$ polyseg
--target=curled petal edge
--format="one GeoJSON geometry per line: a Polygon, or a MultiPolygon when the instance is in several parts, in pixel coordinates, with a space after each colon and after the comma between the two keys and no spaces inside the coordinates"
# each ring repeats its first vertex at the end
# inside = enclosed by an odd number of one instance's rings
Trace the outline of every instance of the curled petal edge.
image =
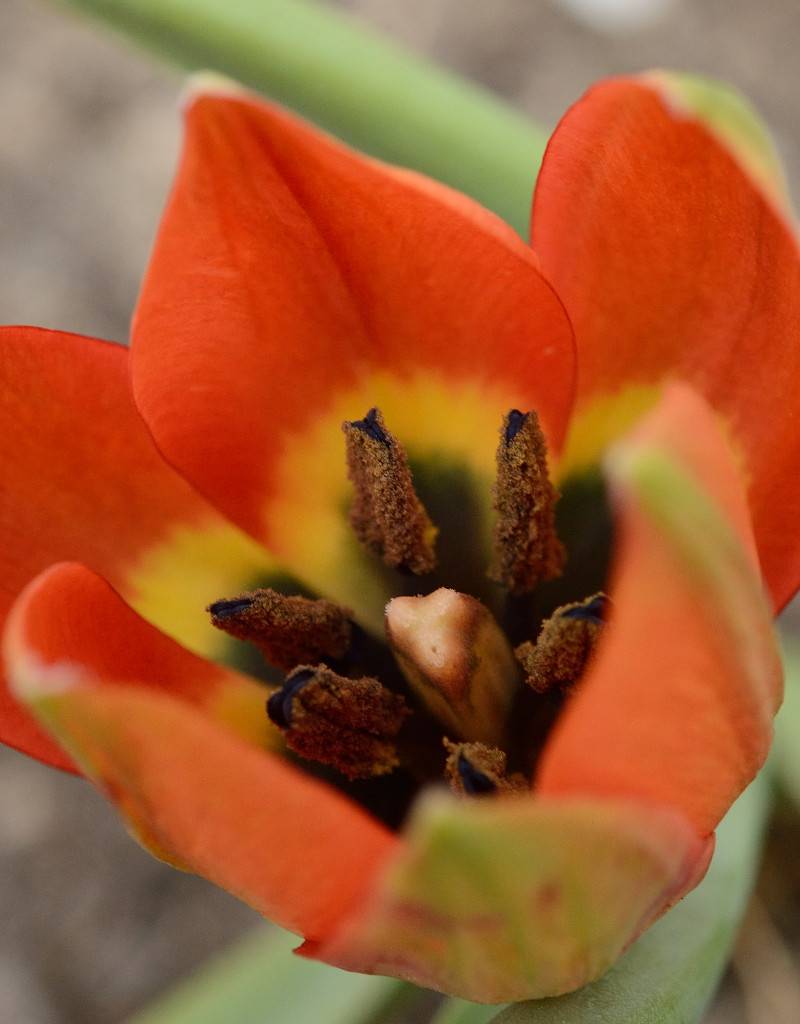
{"type": "Polygon", "coordinates": [[[782,666],[770,611],[760,580],[739,467],[713,409],[687,385],[673,383],[635,431],[610,452],[605,463],[618,521],[618,539],[610,590],[614,608],[596,656],[550,738],[537,773],[536,791],[549,797],[586,796],[633,799],[670,807],[686,815],[701,835],[709,835],[764,762],[771,742],[773,718],[782,700],[782,666]]]}
{"type": "Polygon", "coordinates": [[[253,700],[255,683],[197,658],[138,617],[103,580],[78,565],[61,565],[46,572],[23,592],[10,613],[4,636],[4,652],[15,693],[105,795],[114,802],[137,840],[156,856],[176,867],[203,875],[286,928],[312,938],[322,938],[358,903],[399,840],[347,798],[300,772],[268,750],[231,710],[243,711],[243,696],[252,720],[264,721],[263,694],[253,700]],[[104,628],[88,630],[81,618],[88,606],[104,628]]]}
{"type": "Polygon", "coordinates": [[[713,849],[713,837],[702,840],[679,814],[654,806],[622,801],[581,799],[557,801],[523,796],[468,804],[440,794],[431,794],[419,804],[407,834],[407,846],[395,857],[370,900],[325,943],[306,943],[298,952],[350,970],[391,975],[473,1001],[495,1003],[555,995],[572,990],[600,976],[643,929],[703,877],[713,849]]]}

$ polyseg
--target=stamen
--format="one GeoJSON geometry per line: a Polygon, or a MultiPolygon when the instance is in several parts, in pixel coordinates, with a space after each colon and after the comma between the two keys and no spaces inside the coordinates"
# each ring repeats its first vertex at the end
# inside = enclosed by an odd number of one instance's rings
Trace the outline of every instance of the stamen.
{"type": "Polygon", "coordinates": [[[415,491],[406,453],[386,428],[380,412],[373,407],[362,420],[344,422],[343,429],[346,439],[348,475],[354,487],[354,497],[350,512],[350,521],[359,541],[371,551],[379,555],[387,566],[419,575],[432,571],[436,565],[434,546],[437,531],[415,491]]]}
{"type": "Polygon", "coordinates": [[[287,596],[270,589],[259,589],[231,599],[214,602],[208,608],[213,625],[239,639],[255,644],[271,664],[283,671],[289,671],[300,663],[316,662],[326,659],[341,659],[348,650],[351,642],[352,626],[348,611],[332,602],[324,599],[314,600],[298,596],[287,596]]]}
{"type": "Polygon", "coordinates": [[[536,643],[526,642],[516,648],[515,654],[525,673],[528,685],[538,693],[547,693],[557,688],[566,689],[581,677],[599,639],[610,604],[606,595],[599,593],[583,601],[561,606],[542,625],[536,643]]]}
{"type": "Polygon", "coordinates": [[[271,720],[283,731],[288,747],[300,756],[335,768],[350,779],[375,777],[391,772],[399,763],[395,739],[410,712],[402,696],[391,692],[376,679],[369,677],[350,679],[338,675],[325,665],[299,667],[288,676],[283,687],[272,694],[267,702],[267,712],[271,720]]]}
{"type": "Polygon", "coordinates": [[[412,688],[435,716],[463,739],[497,743],[503,738],[511,705],[519,684],[519,670],[508,641],[489,610],[477,599],[446,588],[441,588],[426,596],[393,598],[386,607],[386,635],[399,665],[412,688]]]}
{"type": "Polygon", "coordinates": [[[528,593],[541,581],[555,578],[561,574],[565,553],[555,531],[555,507],[558,496],[548,477],[546,443],[535,413],[512,409],[504,419],[496,456],[497,476],[494,492],[494,507],[497,517],[494,540],[494,558],[488,576],[507,587],[515,596],[528,593]]]}
{"type": "Polygon", "coordinates": [[[523,775],[517,774],[507,776],[507,755],[498,748],[479,743],[454,743],[445,738],[443,742],[448,754],[445,765],[446,778],[455,793],[465,796],[482,796],[500,793],[521,792],[529,787],[523,775]]]}

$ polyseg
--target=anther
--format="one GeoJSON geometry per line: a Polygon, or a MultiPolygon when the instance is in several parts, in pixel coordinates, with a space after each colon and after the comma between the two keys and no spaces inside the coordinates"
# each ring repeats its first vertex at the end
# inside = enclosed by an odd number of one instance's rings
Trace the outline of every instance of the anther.
{"type": "Polygon", "coordinates": [[[267,712],[271,721],[281,729],[290,729],[292,724],[292,713],[294,699],[305,686],[314,679],[317,673],[315,669],[298,669],[288,677],[283,686],[272,693],[267,702],[267,712]]]}
{"type": "Polygon", "coordinates": [[[350,646],[352,630],[349,611],[325,599],[314,600],[298,596],[287,596],[270,589],[260,589],[234,598],[215,602],[207,608],[214,626],[242,640],[250,642],[257,646],[272,665],[284,671],[289,671],[300,663],[316,662],[326,659],[337,660],[344,656],[350,646]]]}
{"type": "Polygon", "coordinates": [[[354,428],[362,432],[377,442],[389,447],[391,444],[391,440],[390,436],[384,428],[381,415],[377,408],[371,408],[367,413],[363,419],[350,421],[349,425],[354,428]]]}
{"type": "Polygon", "coordinates": [[[445,764],[445,775],[453,791],[462,796],[483,796],[501,793],[521,792],[528,788],[527,784],[523,776],[518,774],[507,776],[507,756],[501,749],[480,743],[454,743],[447,739],[443,741],[448,754],[445,764]]]}
{"type": "Polygon", "coordinates": [[[610,599],[603,593],[598,593],[582,602],[577,602],[561,607],[560,612],[562,618],[588,621],[599,626],[604,622],[610,607],[610,599]]]}
{"type": "Polygon", "coordinates": [[[380,556],[389,567],[419,575],[432,571],[436,564],[434,545],[437,531],[415,491],[406,453],[402,447],[388,431],[379,410],[372,408],[362,420],[346,421],[342,428],[345,434],[348,474],[355,490],[350,513],[351,524],[360,542],[371,551],[380,556]]]}
{"type": "Polygon", "coordinates": [[[557,689],[566,689],[581,677],[599,639],[610,605],[609,599],[603,594],[597,594],[583,601],[565,605],[557,609],[542,625],[536,643],[526,642],[516,648],[515,654],[523,669],[528,685],[537,692],[544,693],[557,689]]]}
{"type": "Polygon", "coordinates": [[[333,767],[350,779],[375,777],[391,772],[399,763],[395,740],[410,712],[402,696],[391,692],[376,679],[369,677],[350,679],[338,675],[325,665],[299,667],[288,676],[283,687],[273,693],[267,701],[267,712],[273,723],[283,731],[288,747],[301,757],[333,767]]]}
{"type": "Polygon", "coordinates": [[[515,595],[527,594],[541,581],[557,577],[561,572],[564,560],[564,550],[555,531],[555,507],[558,496],[548,477],[546,442],[535,413],[512,409],[504,418],[496,456],[497,474],[494,492],[494,508],[497,516],[494,537],[494,557],[489,573],[490,578],[504,585],[515,595]]]}
{"type": "Polygon", "coordinates": [[[519,671],[510,644],[489,610],[477,599],[445,587],[426,596],[393,598],[386,607],[386,635],[399,666],[417,695],[441,722],[463,739],[497,743],[503,738],[511,705],[519,684],[519,671]]]}

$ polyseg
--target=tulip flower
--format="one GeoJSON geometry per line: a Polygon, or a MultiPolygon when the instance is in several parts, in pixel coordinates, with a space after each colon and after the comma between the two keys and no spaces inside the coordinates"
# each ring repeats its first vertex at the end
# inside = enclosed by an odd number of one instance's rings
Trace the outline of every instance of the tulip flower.
{"type": "Polygon", "coordinates": [[[131,348],[33,327],[2,330],[3,600],[7,683],[0,698],[3,740],[45,762],[86,775],[114,802],[135,836],[158,857],[210,879],[304,939],[300,953],[350,970],[388,974],[477,1001],[500,1002],[569,991],[600,975],[641,932],[700,881],[712,855],[716,825],[765,760],[782,679],[770,620],[800,581],[800,437],[793,412],[800,369],[800,260],[765,151],[695,118],[678,79],[654,75],[601,82],[567,113],[551,139],[535,191],[531,248],[492,214],[442,185],[357,154],[285,112],[220,83],[195,91],[186,106],[186,143],[135,315],[131,348]]]}

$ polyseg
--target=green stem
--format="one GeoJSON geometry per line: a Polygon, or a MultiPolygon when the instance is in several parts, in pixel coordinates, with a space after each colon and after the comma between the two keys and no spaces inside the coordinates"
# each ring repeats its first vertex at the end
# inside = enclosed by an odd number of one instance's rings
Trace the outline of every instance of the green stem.
{"type": "Polygon", "coordinates": [[[211,68],[226,74],[282,102],[356,146],[376,156],[418,169],[477,198],[527,236],[532,191],[545,143],[545,134],[519,113],[483,89],[414,56],[349,17],[311,0],[62,0],[103,19],[156,52],[189,69],[211,68]]]}
{"type": "Polygon", "coordinates": [[[299,943],[297,937],[273,928],[255,932],[132,1020],[130,1024],[299,1024],[371,1024],[386,1019],[407,999],[416,997],[419,990],[395,979],[347,973],[331,967],[293,955],[291,951],[299,943]]]}
{"type": "Polygon", "coordinates": [[[499,1010],[498,1006],[491,1006],[473,1003],[458,999],[448,999],[432,1019],[431,1024],[489,1024],[496,1016],[499,1010]]]}

